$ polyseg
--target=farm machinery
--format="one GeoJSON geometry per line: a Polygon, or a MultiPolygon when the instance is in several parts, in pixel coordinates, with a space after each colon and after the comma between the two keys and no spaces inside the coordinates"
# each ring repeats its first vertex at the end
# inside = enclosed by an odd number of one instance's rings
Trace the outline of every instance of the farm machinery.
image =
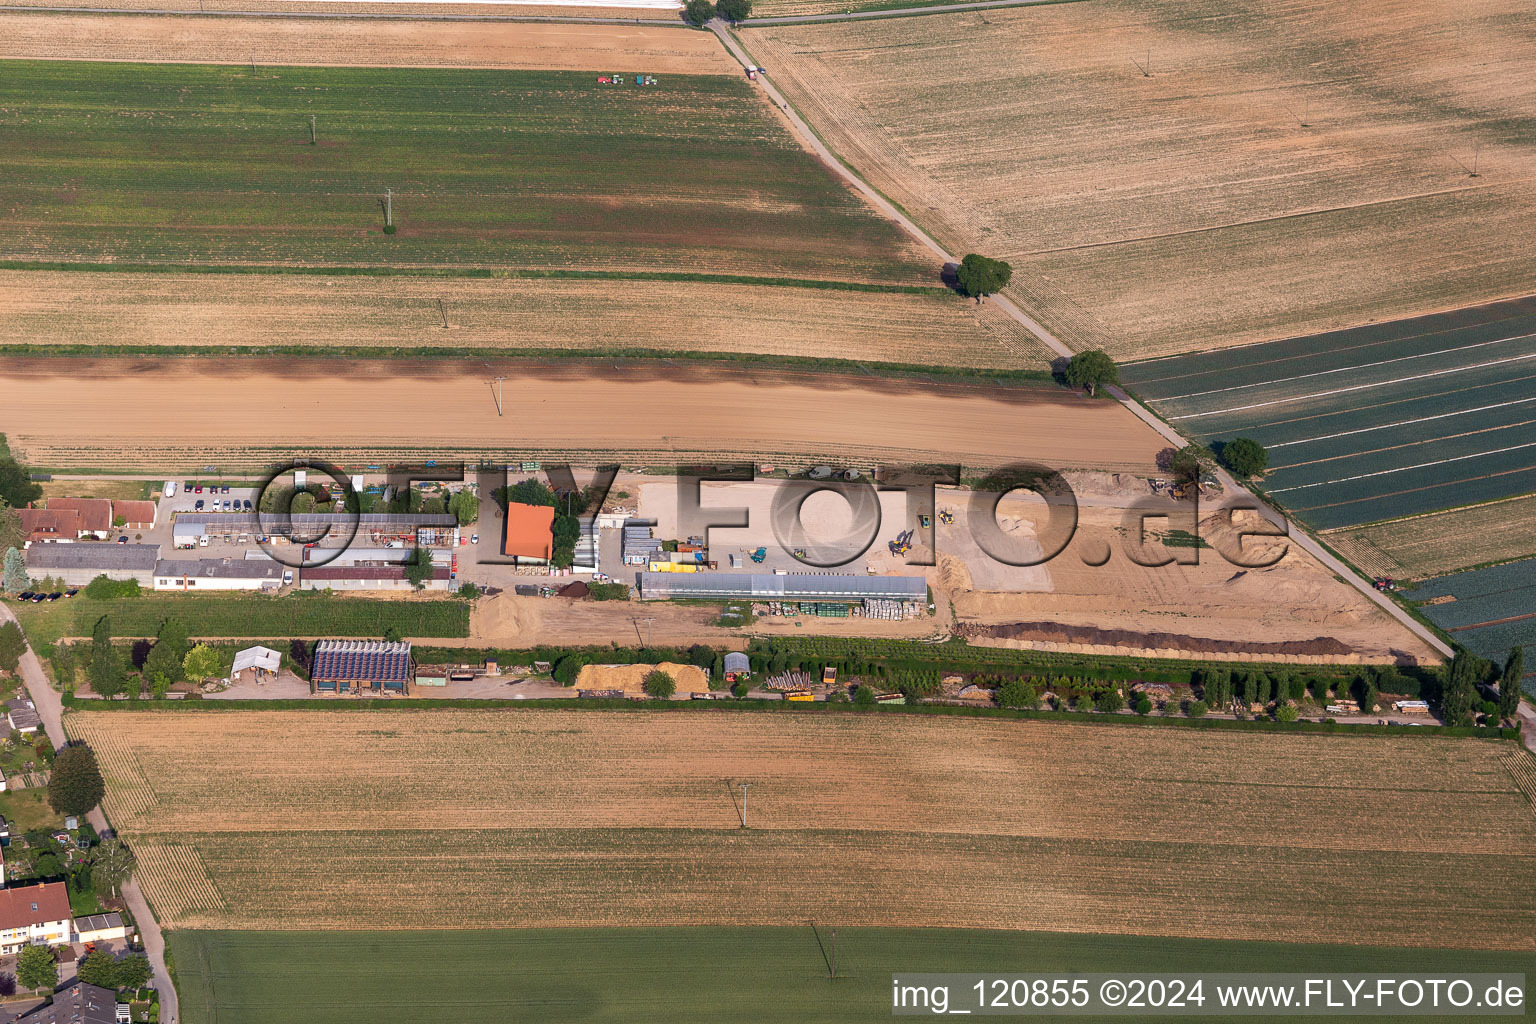
{"type": "Polygon", "coordinates": [[[765,560],[767,551],[765,546],[758,548],[750,553],[749,558],[755,563],[762,564],[765,560]]]}

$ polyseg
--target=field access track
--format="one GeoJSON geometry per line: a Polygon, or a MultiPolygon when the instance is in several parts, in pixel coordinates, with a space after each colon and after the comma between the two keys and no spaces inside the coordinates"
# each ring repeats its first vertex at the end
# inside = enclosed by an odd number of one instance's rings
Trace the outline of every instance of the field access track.
{"type": "Polygon", "coordinates": [[[1497,499],[1536,490],[1536,296],[1433,315],[1228,350],[1152,360],[1124,367],[1125,381],[1180,431],[1207,444],[1245,435],[1268,447],[1271,467],[1264,481],[1265,491],[1314,527],[1325,530],[1497,499]]]}

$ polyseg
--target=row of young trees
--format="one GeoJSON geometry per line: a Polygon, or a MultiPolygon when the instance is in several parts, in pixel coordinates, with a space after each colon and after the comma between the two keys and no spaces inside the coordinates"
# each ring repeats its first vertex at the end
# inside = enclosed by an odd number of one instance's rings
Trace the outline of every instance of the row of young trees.
{"type": "MultiPolygon", "coordinates": [[[[162,697],[176,683],[186,681],[199,682],[217,676],[223,671],[224,659],[220,652],[206,645],[191,643],[186,625],[174,617],[164,619],[155,642],[140,641],[147,649],[138,665],[114,644],[110,617],[103,615],[94,626],[85,669],[91,690],[99,696],[114,697],[128,690],[131,671],[136,667],[144,687],[156,698],[162,697]]],[[[51,659],[56,676],[63,685],[70,686],[74,678],[76,653],[73,645],[55,644],[51,659]]]]}

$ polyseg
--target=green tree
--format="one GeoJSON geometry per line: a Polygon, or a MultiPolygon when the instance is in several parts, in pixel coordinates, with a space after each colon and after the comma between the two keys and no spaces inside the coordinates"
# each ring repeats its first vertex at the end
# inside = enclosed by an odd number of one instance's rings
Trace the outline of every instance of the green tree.
{"type": "Polygon", "coordinates": [[[19,593],[27,590],[31,587],[31,582],[28,576],[24,557],[16,547],[10,547],[5,550],[3,565],[3,580],[0,584],[6,592],[19,593]]]}
{"type": "Polygon", "coordinates": [[[16,969],[16,977],[19,984],[30,989],[52,991],[58,984],[57,963],[53,949],[49,946],[35,945],[27,945],[17,954],[16,969]]]}
{"type": "Polygon", "coordinates": [[[957,283],[963,294],[980,300],[989,294],[994,294],[1002,290],[1011,280],[1011,267],[1008,263],[972,253],[965,256],[957,268],[957,283]]]}
{"type": "Polygon", "coordinates": [[[189,647],[188,630],[179,619],[168,618],[162,624],[156,643],[145,659],[143,675],[156,697],[161,697],[175,683],[185,678],[183,662],[189,647]]]}
{"type": "Polygon", "coordinates": [[[116,838],[103,841],[97,849],[92,864],[92,885],[99,896],[112,899],[118,898],[122,887],[132,873],[135,866],[135,860],[130,850],[116,838]]]}
{"type": "Polygon", "coordinates": [[[1150,699],[1143,695],[1136,700],[1134,707],[1136,714],[1143,716],[1148,715],[1153,709],[1153,705],[1150,699]]]}
{"type": "Polygon", "coordinates": [[[108,616],[101,616],[93,628],[91,658],[87,671],[91,689],[101,697],[112,697],[122,692],[125,685],[125,673],[121,657],[112,644],[111,624],[108,616]]]}
{"type": "Polygon", "coordinates": [[[113,955],[103,950],[98,950],[87,955],[78,965],[77,976],[81,982],[110,990],[117,990],[120,986],[118,980],[117,960],[113,955]]]}
{"type": "Polygon", "coordinates": [[[731,692],[734,697],[741,698],[745,698],[750,690],[750,683],[744,679],[738,679],[738,681],[731,686],[731,692]]]}
{"type": "Polygon", "coordinates": [[[24,547],[27,535],[23,527],[20,512],[0,498],[0,550],[12,548],[20,549],[24,547]]]}
{"type": "Polygon", "coordinates": [[[1354,694],[1362,712],[1369,714],[1376,710],[1378,694],[1374,678],[1368,675],[1362,675],[1355,680],[1354,687],[1354,694]]]}
{"type": "Polygon", "coordinates": [[[104,793],[104,785],[94,752],[85,743],[77,742],[66,746],[58,753],[54,761],[49,782],[49,802],[53,809],[61,814],[83,817],[100,802],[104,793]]]}
{"type": "Polygon", "coordinates": [[[1105,713],[1112,713],[1120,711],[1126,704],[1123,696],[1117,687],[1112,686],[1095,697],[1094,706],[1097,711],[1105,713]]]}
{"type": "Polygon", "coordinates": [[[1191,483],[1198,482],[1200,476],[1215,467],[1215,457],[1208,447],[1198,444],[1192,443],[1173,453],[1169,460],[1169,471],[1183,482],[1191,483]]]}
{"type": "Polygon", "coordinates": [[[1038,707],[1039,699],[1033,685],[1022,679],[1009,679],[999,686],[994,695],[994,700],[1000,707],[1016,709],[1025,709],[1038,707]]]}
{"type": "Polygon", "coordinates": [[[222,660],[217,651],[200,643],[189,651],[183,661],[183,666],[186,678],[194,682],[199,682],[222,674],[222,660]]]}
{"type": "Polygon", "coordinates": [[[0,500],[15,508],[25,507],[42,497],[42,487],[31,481],[28,471],[14,460],[9,454],[0,454],[0,500]]]}
{"type": "Polygon", "coordinates": [[[645,675],[642,685],[642,688],[647,695],[656,699],[668,699],[675,693],[676,687],[674,680],[669,674],[659,669],[655,669],[645,675]]]}
{"type": "Polygon", "coordinates": [[[152,975],[152,970],[148,958],[141,954],[131,954],[117,961],[115,971],[115,978],[118,989],[136,989],[146,984],[152,975]]]}
{"type": "Polygon", "coordinates": [[[688,0],[684,7],[683,18],[690,24],[696,26],[702,26],[714,17],[716,13],[715,5],[709,0],[688,0]]]}
{"type": "Polygon", "coordinates": [[[1255,440],[1244,437],[1238,437],[1224,443],[1221,447],[1220,458],[1223,464],[1236,475],[1243,477],[1250,477],[1260,474],[1267,468],[1268,458],[1266,449],[1255,440]]]}
{"type": "Polygon", "coordinates": [[[1519,708],[1522,685],[1522,677],[1524,672],[1523,647],[1516,646],[1512,649],[1501,674],[1499,685],[1499,713],[1502,719],[1513,720],[1516,716],[1519,708]]]}
{"type": "Polygon", "coordinates": [[[1209,707],[1204,700],[1196,700],[1191,703],[1188,708],[1188,716],[1191,718],[1200,718],[1209,712],[1209,707]]]}
{"type": "Polygon", "coordinates": [[[1454,726],[1463,724],[1469,720],[1475,693],[1475,683],[1480,673],[1472,655],[1459,650],[1446,670],[1446,681],[1442,694],[1442,710],[1446,724],[1454,726]]]}
{"type": "Polygon", "coordinates": [[[1110,356],[1102,350],[1088,350],[1074,354],[1065,368],[1064,377],[1067,383],[1074,387],[1086,387],[1090,395],[1096,394],[1096,387],[1102,385],[1119,384],[1118,368],[1110,356]]]}
{"type": "Polygon", "coordinates": [[[1289,723],[1297,721],[1299,714],[1297,709],[1294,705],[1288,703],[1280,705],[1276,710],[1275,717],[1278,722],[1289,723]]]}
{"type": "Polygon", "coordinates": [[[44,879],[55,879],[64,874],[64,869],[61,861],[55,853],[48,851],[37,856],[32,866],[33,873],[36,877],[44,879]]]}
{"type": "Polygon", "coordinates": [[[878,703],[876,691],[870,686],[866,684],[860,684],[853,693],[852,703],[856,706],[863,708],[872,707],[878,703]]]}
{"type": "Polygon", "coordinates": [[[14,672],[27,648],[26,639],[18,625],[13,622],[7,622],[0,626],[0,670],[14,672]]]}
{"type": "Polygon", "coordinates": [[[454,515],[461,526],[466,526],[478,520],[480,501],[477,495],[467,490],[461,490],[454,493],[450,498],[448,504],[448,510],[450,514],[454,515]]]}
{"type": "Polygon", "coordinates": [[[406,578],[416,590],[421,590],[434,576],[434,567],[430,550],[417,545],[406,559],[404,563],[404,573],[406,578]]]}
{"type": "Polygon", "coordinates": [[[751,0],[716,0],[716,10],[719,16],[725,20],[734,24],[745,20],[749,17],[751,10],[751,0]]]}

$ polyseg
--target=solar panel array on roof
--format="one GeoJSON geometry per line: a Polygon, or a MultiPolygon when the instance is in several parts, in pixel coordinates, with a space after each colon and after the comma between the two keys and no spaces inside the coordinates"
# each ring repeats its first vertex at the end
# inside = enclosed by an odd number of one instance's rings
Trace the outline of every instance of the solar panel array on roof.
{"type": "Polygon", "coordinates": [[[667,573],[663,572],[640,572],[641,596],[649,598],[742,598],[761,600],[856,601],[868,599],[926,600],[927,582],[921,577],[895,577],[824,574],[667,573]]]}
{"type": "Polygon", "coordinates": [[[314,681],[367,682],[402,682],[411,679],[411,646],[409,642],[341,640],[329,640],[317,642],[311,675],[314,681]]]}

